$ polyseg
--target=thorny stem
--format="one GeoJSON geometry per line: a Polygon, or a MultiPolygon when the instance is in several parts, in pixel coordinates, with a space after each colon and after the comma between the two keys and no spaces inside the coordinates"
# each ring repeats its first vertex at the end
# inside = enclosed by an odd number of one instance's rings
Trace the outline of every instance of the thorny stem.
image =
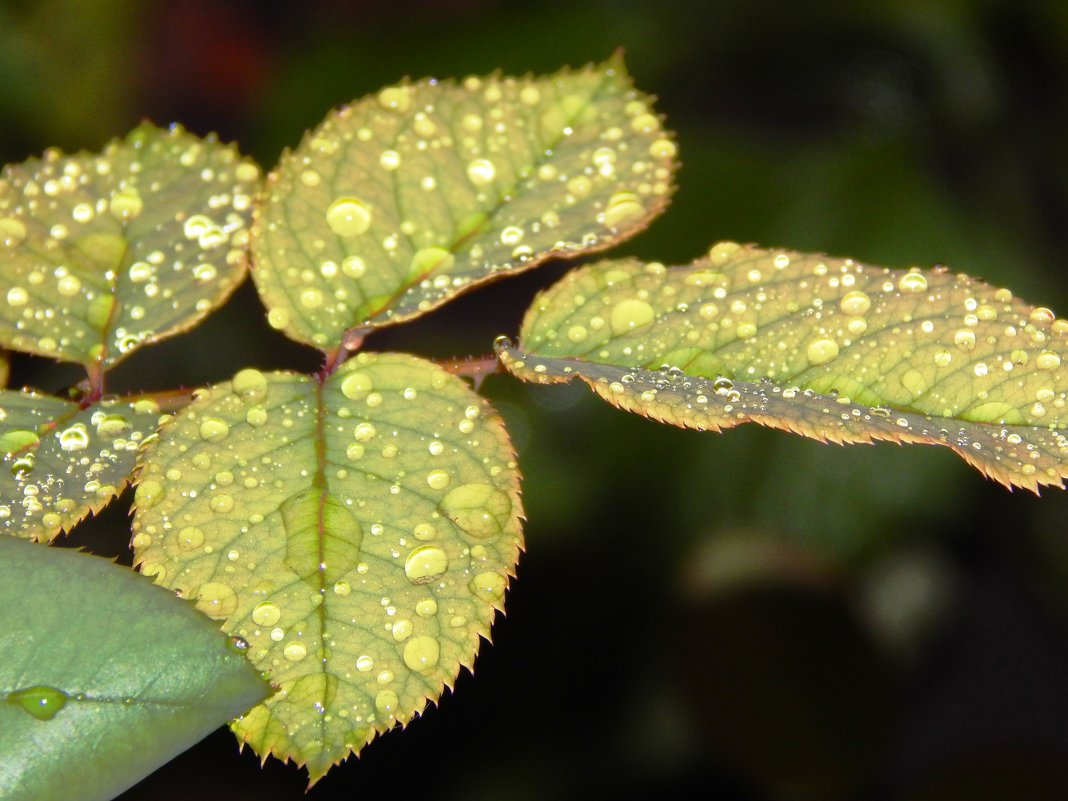
{"type": "Polygon", "coordinates": [[[496,354],[489,354],[485,355],[451,359],[435,362],[441,367],[448,372],[461,377],[468,377],[473,380],[474,388],[477,392],[486,376],[500,371],[500,363],[496,354]]]}

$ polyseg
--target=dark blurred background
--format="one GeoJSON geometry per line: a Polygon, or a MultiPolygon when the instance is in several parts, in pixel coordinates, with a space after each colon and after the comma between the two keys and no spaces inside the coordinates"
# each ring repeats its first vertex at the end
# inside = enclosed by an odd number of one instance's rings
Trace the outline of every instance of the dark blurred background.
{"type": "MultiPolygon", "coordinates": [[[[748,426],[719,436],[670,429],[611,409],[578,387],[534,388],[494,375],[483,386],[509,423],[524,469],[528,553],[476,671],[405,732],[385,735],[322,781],[308,798],[513,799],[646,798],[684,789],[731,801],[1066,799],[1068,789],[1068,500],[1060,490],[1037,497],[993,485],[944,449],[888,446],[838,448],[748,426]]],[[[886,266],[946,264],[1068,313],[1068,2],[947,0],[868,2],[557,0],[521,4],[490,0],[215,2],[211,0],[0,0],[0,160],[17,162],[50,146],[94,149],[146,118],[232,139],[268,167],[330,108],[404,76],[543,72],[603,59],[621,45],[638,86],[655,95],[678,139],[683,166],[673,206],[647,232],[613,252],[683,264],[725,238],[847,255],[886,266]]],[[[248,285],[199,329],[130,357],[111,378],[117,391],[192,386],[227,378],[242,367],[314,369],[317,355],[270,330],[248,285]]],[[[495,334],[514,334],[526,302],[568,268],[555,263],[460,299],[422,321],[374,334],[365,346],[441,357],[487,352],[495,334]]],[[[296,799],[303,795],[303,774],[272,761],[264,769],[222,729],[124,795],[122,799],[296,799]]],[[[118,504],[68,540],[105,554],[126,555],[125,509],[118,504]]],[[[79,378],[73,370],[18,356],[12,380],[55,391],[79,378]]]]}

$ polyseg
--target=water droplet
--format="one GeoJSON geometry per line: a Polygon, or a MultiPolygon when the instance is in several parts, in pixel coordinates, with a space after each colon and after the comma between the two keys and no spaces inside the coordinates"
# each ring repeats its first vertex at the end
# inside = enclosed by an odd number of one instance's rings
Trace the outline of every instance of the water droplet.
{"type": "Polygon", "coordinates": [[[447,554],[442,548],[433,545],[419,546],[411,551],[405,561],[404,569],[407,577],[413,584],[426,584],[434,581],[446,572],[449,563],[447,554]]]}
{"type": "Polygon", "coordinates": [[[1040,370],[1053,370],[1060,366],[1061,362],[1061,358],[1056,352],[1048,351],[1043,351],[1037,356],[1035,361],[1036,367],[1040,370]]]}
{"type": "Polygon", "coordinates": [[[85,449],[89,443],[89,437],[85,423],[75,423],[60,433],[59,436],[60,447],[65,451],[75,451],[85,449]]]}
{"type": "Polygon", "coordinates": [[[488,603],[493,603],[500,600],[504,594],[507,582],[504,576],[494,572],[484,572],[475,576],[469,584],[470,591],[478,598],[488,603]]]}
{"type": "Polygon", "coordinates": [[[445,495],[439,506],[443,514],[455,523],[469,535],[482,538],[501,534],[510,521],[512,512],[512,503],[507,494],[487,484],[479,483],[470,483],[458,486],[445,495]]]}
{"type": "Polygon", "coordinates": [[[357,461],[362,458],[365,452],[364,446],[358,442],[354,442],[349,445],[346,450],[346,457],[351,461],[357,461]]]}
{"type": "Polygon", "coordinates": [[[252,617],[255,624],[262,626],[273,626],[279,621],[281,614],[280,610],[275,604],[268,602],[262,602],[253,608],[252,617]]]}
{"type": "Polygon", "coordinates": [[[400,154],[393,150],[386,150],[380,155],[379,162],[383,168],[390,171],[395,170],[401,165],[401,159],[400,154]]]}
{"type": "Polygon", "coordinates": [[[267,380],[263,373],[253,368],[246,368],[235,374],[232,381],[233,390],[246,404],[254,404],[263,401],[267,394],[267,380]]]}
{"type": "Polygon", "coordinates": [[[430,472],[427,477],[427,484],[433,489],[440,490],[445,488],[450,483],[450,477],[447,471],[441,469],[437,469],[430,472]]]}
{"type": "Polygon", "coordinates": [[[625,221],[636,219],[645,215],[645,209],[640,197],[635,193],[627,191],[620,191],[613,194],[609,199],[604,212],[604,225],[610,228],[615,228],[625,221]]]}
{"type": "Polygon", "coordinates": [[[197,549],[203,545],[205,537],[204,533],[200,528],[194,527],[185,527],[178,532],[176,540],[179,549],[185,551],[189,551],[197,549]]]}
{"type": "Polygon", "coordinates": [[[840,303],[840,307],[843,313],[850,315],[863,315],[870,309],[871,305],[870,297],[864,292],[860,291],[851,291],[842,297],[840,303]]]}
{"type": "Polygon", "coordinates": [[[902,276],[898,282],[898,289],[903,292],[910,293],[917,293],[926,291],[928,287],[928,283],[924,275],[918,272],[909,272],[902,276]]]}
{"type": "Polygon", "coordinates": [[[811,364],[817,365],[829,362],[838,356],[839,350],[838,344],[833,340],[825,338],[821,338],[810,343],[807,348],[807,355],[811,364]]]}
{"type": "Polygon", "coordinates": [[[354,431],[354,437],[357,442],[366,442],[373,438],[377,433],[373,424],[365,422],[357,425],[354,431]]]}
{"type": "Polygon", "coordinates": [[[479,186],[486,186],[493,182],[495,175],[495,168],[492,162],[488,160],[479,158],[472,161],[467,165],[467,175],[472,184],[479,186]]]}
{"type": "Polygon", "coordinates": [[[649,154],[655,158],[671,158],[677,154],[677,146],[671,140],[662,138],[653,141],[650,145],[648,149],[649,154]]]}
{"type": "Polygon", "coordinates": [[[421,617],[430,617],[436,614],[438,610],[438,605],[435,599],[431,598],[427,598],[418,602],[415,607],[417,615],[421,617]]]}
{"type": "Polygon", "coordinates": [[[230,512],[234,507],[234,501],[233,497],[227,494],[220,494],[212,497],[209,506],[212,511],[223,514],[230,512]]]}
{"type": "Polygon", "coordinates": [[[155,480],[149,479],[139,483],[135,493],[135,502],[138,507],[142,509],[148,509],[156,505],[164,496],[164,489],[161,483],[155,480]]]}
{"type": "Polygon", "coordinates": [[[395,111],[401,113],[406,112],[410,106],[410,90],[407,86],[386,87],[378,93],[377,98],[379,105],[384,109],[395,111]]]}
{"type": "Polygon", "coordinates": [[[363,201],[353,197],[342,197],[333,201],[328,208],[326,214],[326,222],[334,233],[342,237],[351,237],[365,233],[370,228],[372,216],[370,206],[363,201]]]}
{"type": "Polygon", "coordinates": [[[376,695],[374,703],[377,714],[387,719],[392,718],[395,714],[399,705],[399,698],[396,692],[389,690],[382,690],[376,695]]]}
{"type": "Polygon", "coordinates": [[[276,307],[269,310],[267,318],[270,326],[277,330],[284,329],[289,323],[290,318],[288,313],[284,308],[276,307]]]}
{"type": "Polygon", "coordinates": [[[113,194],[109,201],[109,210],[112,215],[122,222],[127,222],[138,216],[143,208],[143,201],[137,190],[133,188],[127,188],[113,194]]]}
{"type": "Polygon", "coordinates": [[[402,642],[409,638],[412,634],[414,629],[411,621],[406,619],[395,621],[392,627],[391,632],[394,640],[398,642],[402,642]]]}
{"type": "Polygon", "coordinates": [[[120,414],[101,414],[98,418],[94,413],[93,420],[97,434],[108,439],[113,439],[130,432],[133,427],[131,422],[124,416],[120,414]]]}
{"type": "Polygon", "coordinates": [[[302,660],[307,654],[307,650],[304,644],[298,641],[294,641],[289,643],[284,647],[283,652],[284,657],[288,660],[294,662],[302,660]]]}
{"type": "Polygon", "coordinates": [[[347,581],[339,580],[333,585],[333,590],[336,595],[344,597],[350,594],[351,590],[351,585],[347,581]]]}
{"type": "Polygon", "coordinates": [[[963,350],[970,350],[975,347],[976,337],[974,332],[968,329],[958,329],[954,335],[954,344],[963,350]]]}
{"type": "Polygon", "coordinates": [[[650,304],[642,300],[634,298],[630,298],[617,302],[612,311],[610,321],[613,333],[619,335],[628,333],[651,323],[655,317],[655,312],[650,304]]]}
{"type": "Polygon", "coordinates": [[[196,596],[196,608],[214,619],[226,619],[236,610],[238,598],[233,588],[226,584],[218,582],[208,582],[200,586],[196,596]]]}
{"type": "Polygon", "coordinates": [[[67,694],[56,688],[43,685],[39,685],[12,691],[6,697],[6,702],[17,706],[38,720],[45,721],[51,720],[65,705],[69,698],[67,694]]]}
{"type": "Polygon", "coordinates": [[[227,437],[229,433],[229,427],[226,422],[218,418],[211,417],[203,420],[200,425],[199,430],[200,438],[208,442],[219,442],[227,437]]]}
{"type": "Polygon", "coordinates": [[[347,398],[353,400],[358,399],[373,389],[373,382],[371,378],[367,373],[359,372],[350,372],[343,378],[340,388],[343,395],[347,398]]]}
{"type": "Polygon", "coordinates": [[[6,295],[6,299],[8,304],[13,307],[20,307],[27,304],[29,298],[29,294],[25,288],[16,286],[9,289],[6,295]]]}
{"type": "Polygon", "coordinates": [[[447,250],[439,247],[431,247],[418,250],[413,256],[410,264],[409,275],[413,277],[422,276],[427,276],[433,273],[447,272],[452,268],[455,262],[455,256],[447,250]]]}
{"type": "Polygon", "coordinates": [[[411,670],[419,672],[428,672],[436,666],[440,657],[440,644],[435,638],[423,635],[409,639],[403,650],[403,659],[405,663],[411,670]]]}
{"type": "Polygon", "coordinates": [[[266,409],[261,405],[257,405],[248,409],[245,418],[247,423],[254,427],[260,427],[266,424],[268,417],[266,409]]]}
{"type": "Polygon", "coordinates": [[[13,247],[23,241],[26,235],[26,229],[24,224],[18,219],[11,217],[2,217],[0,220],[0,242],[9,247],[13,247]]]}
{"type": "Polygon", "coordinates": [[[569,341],[578,344],[585,340],[588,334],[587,329],[581,325],[574,325],[569,327],[567,334],[569,341]]]}

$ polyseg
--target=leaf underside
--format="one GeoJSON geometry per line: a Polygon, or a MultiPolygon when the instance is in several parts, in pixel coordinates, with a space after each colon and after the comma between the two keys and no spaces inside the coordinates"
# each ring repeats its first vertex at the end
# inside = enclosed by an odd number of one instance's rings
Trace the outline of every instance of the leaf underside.
{"type": "Polygon", "coordinates": [[[105,506],[123,490],[133,473],[137,448],[157,427],[160,414],[156,403],[145,400],[133,402],[106,401],[81,409],[77,403],[29,391],[0,390],[0,533],[49,541],[105,506]]]}
{"type": "Polygon", "coordinates": [[[135,496],[134,547],[140,570],[197,602],[197,607],[249,642],[248,657],[282,689],[233,725],[236,735],[264,757],[272,755],[306,765],[313,782],[377,734],[411,718],[452,684],[461,666],[471,667],[481,637],[487,637],[495,608],[499,610],[521,546],[518,476],[510,443],[494,410],[461,381],[426,361],[408,355],[359,353],[321,384],[314,377],[247,370],[208,390],[161,429],[160,437],[143,451],[135,496]]]}
{"type": "Polygon", "coordinates": [[[111,141],[100,154],[65,155],[51,149],[41,158],[5,167],[0,180],[0,267],[5,279],[0,294],[0,346],[68,361],[109,368],[139,346],[191,328],[228,297],[244,277],[252,199],[260,185],[260,170],[232,147],[196,137],[175,126],[166,132],[146,124],[135,129],[123,140],[111,141]]]}
{"type": "Polygon", "coordinates": [[[383,325],[411,318],[482,282],[526,269],[553,257],[571,257],[605,248],[641,230],[663,209],[673,188],[676,146],[652,108],[652,99],[635,90],[619,58],[606,63],[544,77],[472,77],[460,82],[427,80],[390,87],[335,111],[269,174],[267,191],[255,212],[253,277],[269,313],[268,321],[294,339],[319,347],[336,347],[348,329],[383,325]]]}
{"type": "Polygon", "coordinates": [[[503,364],[521,379],[548,383],[580,377],[613,405],[674,425],[715,431],[749,421],[836,443],[859,443],[881,440],[947,445],[986,475],[1004,484],[1037,491],[1043,485],[1061,486],[1068,473],[1068,438],[1064,436],[1068,375],[1062,361],[1067,324],[1045,308],[1035,308],[979,280],[941,270],[897,270],[867,266],[851,260],[719,242],[706,257],[687,266],[667,268],[631,260],[601,262],[573,272],[536,299],[522,325],[519,348],[500,347],[503,364]]]}
{"type": "Polygon", "coordinates": [[[91,800],[112,798],[237,714],[263,699],[270,689],[216,626],[184,602],[124,568],[88,554],[0,538],[0,606],[3,610],[3,657],[0,661],[0,797],[13,801],[91,800]]]}

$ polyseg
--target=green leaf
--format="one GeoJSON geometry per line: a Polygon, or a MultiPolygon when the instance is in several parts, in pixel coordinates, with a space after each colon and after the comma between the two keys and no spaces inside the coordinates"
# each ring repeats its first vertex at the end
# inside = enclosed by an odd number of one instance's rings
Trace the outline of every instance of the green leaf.
{"type": "Polygon", "coordinates": [[[315,377],[247,370],[209,389],[162,428],[158,439],[144,449],[135,500],[135,550],[142,572],[196,600],[198,608],[250,643],[249,656],[282,690],[233,726],[237,735],[265,757],[270,754],[306,765],[313,782],[380,732],[409,720],[451,685],[461,666],[471,667],[481,637],[486,637],[522,547],[517,472],[511,447],[497,413],[459,379],[424,360],[408,355],[360,353],[322,383],[315,377]]]}
{"type": "Polygon", "coordinates": [[[0,796],[9,801],[77,800],[110,799],[230,719],[264,698],[269,690],[235,644],[189,605],[122,567],[76,551],[38,546],[0,537],[0,608],[4,609],[0,671],[0,796]]]}
{"type": "Polygon", "coordinates": [[[614,405],[678,426],[717,430],[750,421],[833,442],[869,442],[875,439],[945,445],[999,483],[1036,490],[1043,484],[1061,485],[1068,472],[1068,439],[1064,436],[1068,366],[1063,364],[1068,321],[1056,319],[1050,309],[1033,307],[979,280],[941,270],[896,270],[867,266],[852,260],[721,243],[692,265],[672,268],[630,260],[604,262],[575,271],[537,298],[522,325],[520,349],[502,347],[502,360],[513,373],[527,380],[550,382],[580,377],[614,405]]]}
{"type": "Polygon", "coordinates": [[[64,155],[53,149],[42,157],[6,167],[0,180],[0,272],[4,277],[0,306],[0,345],[57,359],[108,368],[140,345],[189,329],[227,298],[244,277],[252,197],[260,185],[260,170],[231,146],[220,145],[214,138],[200,139],[175,126],[166,132],[145,124],[133,130],[124,140],[111,141],[100,154],[64,155]]]}
{"type": "Polygon", "coordinates": [[[122,402],[111,399],[81,409],[77,403],[30,391],[0,390],[0,504],[0,532],[40,540],[51,540],[89,515],[97,512],[121,493],[133,473],[137,448],[156,429],[160,415],[158,404],[149,400],[122,402]]]}
{"type": "Polygon", "coordinates": [[[257,207],[253,233],[254,280],[269,311],[268,322],[296,340],[324,348],[337,345],[348,329],[388,324],[414,317],[485,281],[526,269],[553,257],[573,257],[605,248],[641,230],[663,209],[673,188],[676,146],[652,108],[652,99],[634,89],[619,57],[603,64],[543,77],[469,77],[461,82],[428,80],[389,87],[333,112],[268,176],[268,190],[257,207]]]}

